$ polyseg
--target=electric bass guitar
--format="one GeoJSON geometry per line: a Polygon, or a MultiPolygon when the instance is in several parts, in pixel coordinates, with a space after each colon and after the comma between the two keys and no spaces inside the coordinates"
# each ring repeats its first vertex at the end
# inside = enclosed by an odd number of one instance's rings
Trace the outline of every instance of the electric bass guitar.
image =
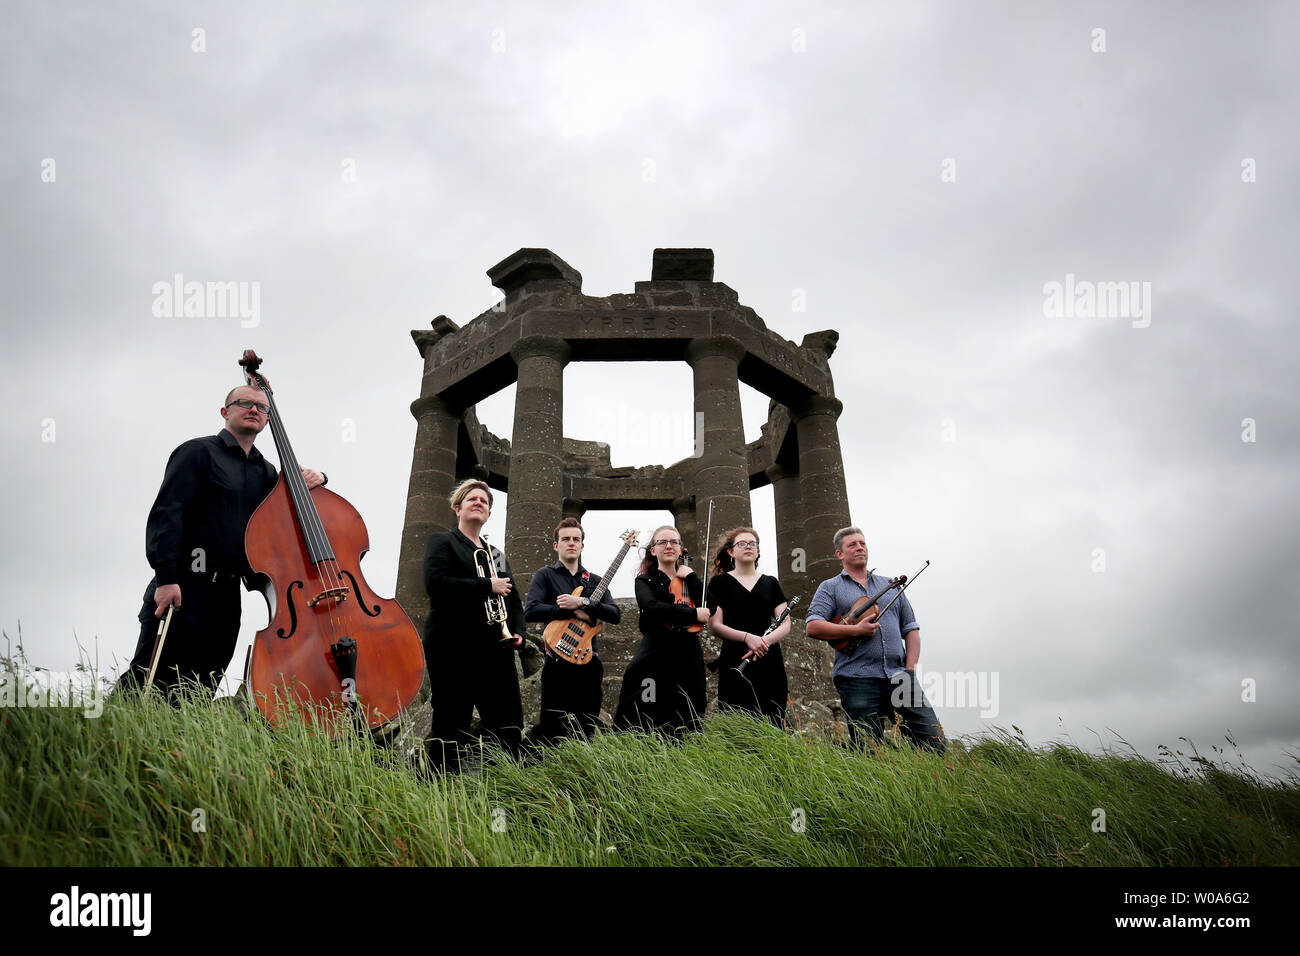
{"type": "MultiPolygon", "coordinates": [[[[550,622],[544,630],[543,640],[548,649],[562,659],[574,664],[584,664],[590,662],[592,655],[592,640],[604,629],[604,622],[594,621],[589,623],[575,617],[550,622]]],[[[624,544],[607,571],[589,596],[590,604],[594,606],[604,595],[610,581],[631,548],[636,546],[639,531],[629,530],[621,536],[624,544]]],[[[585,589],[579,586],[571,594],[579,597],[585,589]]]]}

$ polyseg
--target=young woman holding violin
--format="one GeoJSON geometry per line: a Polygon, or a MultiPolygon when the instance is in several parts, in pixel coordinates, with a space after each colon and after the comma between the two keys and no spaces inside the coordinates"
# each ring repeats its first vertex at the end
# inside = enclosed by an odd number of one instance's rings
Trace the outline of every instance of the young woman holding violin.
{"type": "Polygon", "coordinates": [[[698,730],[706,704],[706,677],[699,634],[709,614],[702,606],[702,582],[684,561],[683,539],[672,524],[655,529],[635,583],[635,594],[640,611],[639,628],[643,636],[640,647],[625,672],[614,722],[619,729],[643,728],[679,734],[687,730],[698,730]]]}
{"type": "Polygon", "coordinates": [[[780,727],[784,724],[788,695],[787,679],[779,642],[790,633],[791,623],[789,617],[770,635],[764,636],[772,620],[786,608],[786,598],[777,578],[758,572],[759,545],[757,533],[751,528],[739,527],[726,532],[719,540],[712,565],[706,604],[711,613],[710,629],[723,642],[719,662],[718,707],[734,707],[761,714],[780,727]],[[743,671],[738,670],[743,658],[746,662],[743,671]]]}

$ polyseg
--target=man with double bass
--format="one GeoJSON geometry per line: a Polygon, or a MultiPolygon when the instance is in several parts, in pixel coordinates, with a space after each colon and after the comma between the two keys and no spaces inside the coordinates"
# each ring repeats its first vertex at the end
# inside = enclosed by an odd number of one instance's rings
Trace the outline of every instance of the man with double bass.
{"type": "Polygon", "coordinates": [[[487,483],[472,478],[459,484],[448,499],[458,521],[455,530],[432,535],[427,544],[424,565],[425,584],[431,607],[425,624],[423,640],[431,693],[432,721],[427,755],[434,770],[459,771],[463,750],[473,742],[469,732],[474,709],[478,709],[481,731],[513,755],[519,752],[522,735],[522,704],[513,653],[522,645],[525,628],[523,608],[509,565],[501,554],[488,546],[481,533],[491,513],[493,496],[487,483]],[[507,620],[493,623],[488,616],[488,604],[505,607],[507,620]]]}
{"type": "MultiPolygon", "coordinates": [[[[190,440],[173,450],[146,525],[146,556],[155,573],[146,590],[139,615],[140,631],[134,656],[117,683],[122,692],[141,688],[154,657],[161,617],[175,607],[156,665],[153,683],[174,699],[176,692],[188,688],[212,694],[229,665],[237,643],[241,612],[239,581],[251,574],[244,548],[245,529],[253,512],[275,486],[278,472],[253,444],[268,422],[269,408],[262,390],[245,385],[229,391],[220,412],[225,426],[215,435],[190,440]]],[[[312,469],[300,469],[309,488],[324,484],[327,478],[312,469]]]]}
{"type": "MultiPolygon", "coordinates": [[[[915,674],[920,652],[920,631],[907,595],[901,594],[881,619],[863,618],[855,624],[834,623],[831,619],[845,615],[859,598],[880,594],[891,580],[867,571],[868,549],[861,528],[850,526],[836,531],[833,541],[836,555],[842,562],[842,573],[821,582],[809,606],[806,622],[807,637],[829,641],[854,640],[848,649],[835,651],[833,678],[848,720],[851,739],[859,743],[863,734],[876,741],[882,737],[886,726],[897,713],[903,735],[914,744],[944,754],[945,738],[934,711],[925,698],[915,674]]],[[[893,596],[892,590],[882,595],[876,609],[888,606],[893,596]]]]}
{"type": "MultiPolygon", "coordinates": [[[[543,623],[576,618],[588,624],[600,620],[617,625],[622,612],[606,590],[596,602],[585,595],[574,596],[573,592],[580,587],[589,594],[601,580],[582,566],[580,559],[585,547],[585,532],[577,518],[565,517],[555,529],[553,547],[558,557],[555,564],[538,569],[532,578],[525,605],[525,620],[531,623],[543,623]]],[[[598,725],[602,698],[603,665],[597,653],[598,637],[592,637],[592,658],[580,664],[565,660],[548,649],[540,680],[541,691],[539,724],[530,733],[530,741],[545,745],[577,731],[589,737],[598,725]]]]}

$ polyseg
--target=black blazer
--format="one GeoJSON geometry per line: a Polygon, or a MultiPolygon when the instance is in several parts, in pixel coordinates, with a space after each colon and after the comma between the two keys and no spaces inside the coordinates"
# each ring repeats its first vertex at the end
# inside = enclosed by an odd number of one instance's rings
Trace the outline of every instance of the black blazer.
{"type": "MultiPolygon", "coordinates": [[[[424,565],[425,587],[430,599],[430,612],[425,622],[424,642],[434,649],[440,635],[456,634],[466,637],[473,635],[495,644],[500,638],[500,627],[486,622],[485,602],[492,597],[491,582],[485,577],[479,578],[474,561],[475,544],[457,529],[432,535],[427,544],[424,565]]],[[[506,601],[508,614],[507,627],[512,634],[525,634],[525,622],[519,586],[503,554],[495,548],[490,548],[500,576],[510,577],[514,586],[506,601]]]]}

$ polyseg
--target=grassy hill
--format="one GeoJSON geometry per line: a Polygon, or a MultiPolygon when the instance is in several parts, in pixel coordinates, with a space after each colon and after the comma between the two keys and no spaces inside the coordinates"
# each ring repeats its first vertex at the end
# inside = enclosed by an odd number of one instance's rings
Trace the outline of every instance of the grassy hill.
{"type": "Polygon", "coordinates": [[[225,702],[172,708],[154,699],[106,702],[102,717],[87,720],[78,709],[0,708],[0,865],[492,865],[503,864],[616,865],[1223,865],[1300,863],[1300,781],[1266,782],[1195,757],[1170,770],[1132,754],[1089,755],[1065,744],[1031,750],[1018,735],[1003,733],[956,747],[943,759],[896,744],[866,754],[812,738],[791,735],[740,715],[713,715],[704,732],[678,744],[651,735],[605,734],[592,743],[570,742],[525,765],[503,761],[462,777],[430,778],[408,768],[398,754],[357,738],[334,740],[298,727],[276,732],[225,702]]]}

